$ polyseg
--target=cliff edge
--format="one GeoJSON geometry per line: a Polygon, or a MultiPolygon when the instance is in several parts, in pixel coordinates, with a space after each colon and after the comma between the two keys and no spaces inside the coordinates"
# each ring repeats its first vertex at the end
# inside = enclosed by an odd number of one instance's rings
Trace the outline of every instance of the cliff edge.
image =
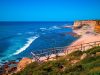
{"type": "Polygon", "coordinates": [[[100,33],[100,20],[87,20],[85,21],[75,21],[73,27],[73,32],[77,33],[78,35],[82,35],[90,33],[93,34],[100,33]]]}

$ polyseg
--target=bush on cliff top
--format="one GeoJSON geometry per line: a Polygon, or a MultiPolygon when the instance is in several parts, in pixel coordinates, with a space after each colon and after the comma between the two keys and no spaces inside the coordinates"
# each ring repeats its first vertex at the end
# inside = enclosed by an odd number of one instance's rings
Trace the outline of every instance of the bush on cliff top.
{"type": "Polygon", "coordinates": [[[58,60],[56,60],[45,62],[41,64],[39,64],[36,62],[34,62],[29,65],[22,71],[18,73],[12,75],[100,75],[100,56],[90,56],[92,55],[90,54],[95,54],[95,53],[100,51],[100,47],[96,47],[91,49],[89,49],[88,51],[82,52],[80,51],[76,51],[70,54],[65,57],[59,57],[58,60]],[[71,60],[78,58],[79,60],[79,57],[84,53],[86,53],[90,55],[89,57],[88,55],[85,59],[81,60],[78,62],[74,64],[71,64],[71,60]]]}

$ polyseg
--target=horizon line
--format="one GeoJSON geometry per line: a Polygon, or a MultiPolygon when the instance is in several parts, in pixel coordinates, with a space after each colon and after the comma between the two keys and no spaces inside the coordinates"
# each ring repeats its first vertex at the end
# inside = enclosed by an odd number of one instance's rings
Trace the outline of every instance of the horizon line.
{"type": "Polygon", "coordinates": [[[0,21],[1,22],[74,22],[72,21],[0,21]]]}
{"type": "Polygon", "coordinates": [[[64,21],[66,20],[61,21],[63,20],[59,21],[60,20],[56,21],[50,21],[48,20],[49,21],[45,20],[39,21],[41,20],[34,21],[36,20],[32,21],[27,21],[29,20],[25,21],[24,20],[22,21],[13,21],[1,20],[0,22],[71,22],[76,21],[80,21],[93,20],[100,20],[100,19],[78,19],[76,20],[68,20],[64,21]]]}

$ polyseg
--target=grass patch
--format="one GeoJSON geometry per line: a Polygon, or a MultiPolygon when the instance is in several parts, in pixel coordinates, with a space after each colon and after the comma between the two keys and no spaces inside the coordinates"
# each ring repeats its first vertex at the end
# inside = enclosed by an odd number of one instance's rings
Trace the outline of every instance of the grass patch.
{"type": "Polygon", "coordinates": [[[39,64],[36,62],[34,62],[27,66],[25,69],[18,73],[12,75],[100,75],[100,56],[91,56],[92,54],[96,54],[95,53],[100,51],[100,47],[95,47],[91,49],[88,49],[90,50],[84,52],[80,51],[76,51],[70,54],[65,57],[64,55],[64,57],[60,57],[56,60],[45,62],[41,64],[39,64]],[[88,54],[86,58],[77,63],[72,65],[70,62],[70,61],[75,59],[79,59],[83,54],[83,53],[87,53],[88,54]],[[68,60],[69,58],[70,60],[68,60]]]}
{"type": "Polygon", "coordinates": [[[86,51],[85,52],[85,53],[92,54],[96,54],[96,52],[100,52],[100,46],[96,47],[90,49],[86,51]]]}
{"type": "Polygon", "coordinates": [[[71,60],[75,59],[73,60],[75,60],[76,58],[76,60],[81,58],[80,57],[83,53],[83,52],[78,50],[78,51],[73,52],[68,55],[67,57],[71,60]]]}

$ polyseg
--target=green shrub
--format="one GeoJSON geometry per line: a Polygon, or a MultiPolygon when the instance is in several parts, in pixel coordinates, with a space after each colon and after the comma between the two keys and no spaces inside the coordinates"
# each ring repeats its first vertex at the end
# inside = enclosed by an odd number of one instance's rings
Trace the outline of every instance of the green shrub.
{"type": "Polygon", "coordinates": [[[70,67],[67,66],[65,70],[66,73],[75,72],[79,72],[84,70],[83,66],[79,64],[78,65],[68,66],[70,67]]]}
{"type": "Polygon", "coordinates": [[[86,51],[85,52],[85,53],[92,54],[96,54],[96,52],[100,52],[100,46],[99,46],[92,48],[86,51]]]}
{"type": "Polygon", "coordinates": [[[69,59],[71,60],[76,59],[80,59],[80,57],[83,53],[83,52],[78,50],[78,51],[73,52],[68,55],[69,59]]]}
{"type": "Polygon", "coordinates": [[[80,51],[76,51],[70,54],[65,57],[64,55],[64,57],[60,57],[56,60],[45,62],[40,64],[36,62],[34,62],[29,65],[22,71],[17,73],[18,74],[12,74],[15,75],[100,75],[100,56],[91,56],[91,55],[96,53],[96,52],[100,51],[100,47],[96,47],[91,49],[90,48],[87,52],[86,50],[85,53],[88,53],[88,56],[84,59],[77,63],[72,65],[70,62],[70,61],[75,59],[79,59],[80,57],[80,56],[85,52],[80,51]],[[69,60],[66,59],[71,59],[69,60]]]}
{"type": "Polygon", "coordinates": [[[90,73],[87,75],[100,75],[100,72],[95,72],[94,73],[90,73]]]}
{"type": "Polygon", "coordinates": [[[99,67],[95,67],[90,70],[89,73],[89,74],[96,75],[100,75],[100,65],[99,67]]]}
{"type": "Polygon", "coordinates": [[[73,52],[68,55],[71,56],[78,56],[78,57],[82,55],[83,53],[83,52],[78,50],[78,51],[73,52]]]}

